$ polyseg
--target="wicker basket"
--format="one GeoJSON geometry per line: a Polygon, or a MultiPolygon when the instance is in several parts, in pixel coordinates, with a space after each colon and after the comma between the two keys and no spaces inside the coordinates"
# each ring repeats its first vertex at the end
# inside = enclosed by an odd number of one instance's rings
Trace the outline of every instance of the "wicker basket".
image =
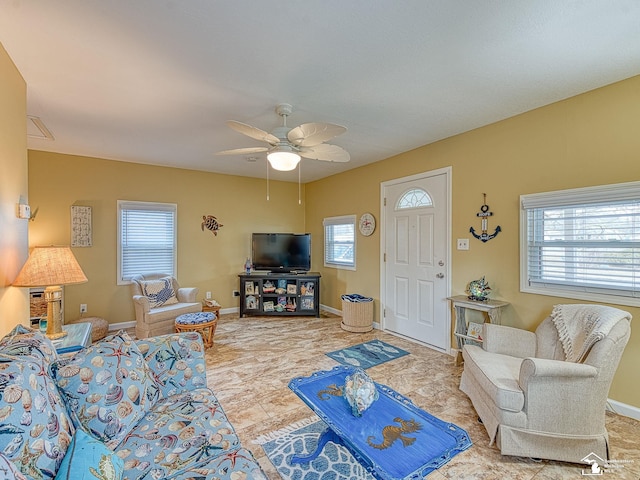
{"type": "Polygon", "coordinates": [[[30,295],[30,318],[36,318],[43,317],[47,315],[47,302],[44,296],[44,292],[32,292],[30,295]]]}
{"type": "Polygon", "coordinates": [[[371,331],[373,328],[373,301],[367,302],[350,302],[342,299],[342,313],[343,319],[341,325],[342,329],[352,332],[357,332],[359,333],[371,331]]]}
{"type": "Polygon", "coordinates": [[[70,324],[77,323],[91,323],[92,327],[91,334],[92,340],[90,341],[95,342],[100,340],[107,336],[108,332],[109,324],[107,320],[99,317],[82,317],[68,322],[66,322],[70,324]]]}

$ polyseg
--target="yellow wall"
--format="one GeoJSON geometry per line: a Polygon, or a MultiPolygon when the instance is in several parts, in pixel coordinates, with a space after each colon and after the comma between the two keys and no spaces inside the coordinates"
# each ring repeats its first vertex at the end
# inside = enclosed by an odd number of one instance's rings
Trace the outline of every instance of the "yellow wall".
{"type": "Polygon", "coordinates": [[[296,183],[270,181],[270,201],[266,201],[266,181],[257,179],[51,153],[39,151],[29,151],[29,180],[32,208],[39,207],[36,220],[29,223],[30,246],[49,245],[70,245],[70,206],[75,205],[92,206],[93,247],[72,248],[89,281],[85,284],[65,286],[65,320],[78,318],[80,303],[88,304],[88,315],[106,318],[111,323],[133,321],[135,317],[129,287],[117,285],[117,200],[125,200],[176,203],[178,207],[178,281],[183,286],[199,287],[200,291],[198,298],[202,299],[208,290],[225,308],[238,307],[238,298],[232,297],[232,290],[238,289],[238,274],[243,270],[246,257],[250,255],[250,236],[252,232],[304,232],[304,205],[298,205],[298,187],[296,183]],[[203,215],[214,215],[223,226],[216,237],[210,231],[201,229],[203,215]]]}
{"type": "MultiPolygon", "coordinates": [[[[306,193],[308,230],[315,234],[321,232],[322,217],[370,212],[380,219],[380,182],[448,166],[452,166],[452,294],[463,294],[469,281],[485,275],[493,290],[493,297],[508,300],[512,304],[503,316],[505,324],[533,330],[557,303],[584,303],[576,300],[520,293],[519,288],[519,198],[521,194],[640,180],[640,137],[637,126],[640,115],[640,76],[630,79],[408,152],[386,160],[306,185],[306,193]],[[489,230],[500,224],[502,231],[494,240],[484,243],[470,237],[469,226],[479,230],[478,212],[485,192],[493,215],[489,221],[489,230]],[[455,249],[456,238],[470,238],[470,250],[461,252],[455,249]]],[[[358,235],[357,272],[323,268],[320,262],[314,266],[322,275],[321,303],[340,309],[340,293],[357,292],[379,298],[379,229],[368,239],[358,235]]],[[[640,386],[638,371],[640,363],[640,308],[617,306],[633,314],[632,334],[610,392],[611,398],[640,408],[640,386]]],[[[314,259],[321,260],[321,246],[314,246],[314,259]]]]}
{"type": "Polygon", "coordinates": [[[21,201],[28,202],[28,178],[26,147],[26,84],[0,43],[0,121],[0,336],[5,334],[18,323],[28,324],[28,290],[10,286],[24,263],[28,255],[28,220],[18,219],[16,215],[16,205],[21,201]]]}

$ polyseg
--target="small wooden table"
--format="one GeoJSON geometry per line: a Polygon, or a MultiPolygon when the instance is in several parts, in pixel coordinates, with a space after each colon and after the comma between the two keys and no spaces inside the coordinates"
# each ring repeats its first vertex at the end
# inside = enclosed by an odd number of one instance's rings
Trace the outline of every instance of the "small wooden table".
{"type": "Polygon", "coordinates": [[[501,324],[501,313],[503,308],[510,304],[504,301],[494,300],[478,301],[469,299],[465,294],[456,296],[448,297],[454,307],[456,317],[454,334],[456,337],[458,349],[455,361],[456,365],[462,364],[462,348],[465,343],[474,343],[482,344],[482,339],[477,338],[467,335],[467,330],[466,309],[487,313],[490,323],[501,324]]]}
{"type": "Polygon", "coordinates": [[[214,313],[216,321],[219,317],[219,312],[221,308],[221,306],[209,306],[203,303],[202,311],[205,312],[210,312],[214,313]]]}

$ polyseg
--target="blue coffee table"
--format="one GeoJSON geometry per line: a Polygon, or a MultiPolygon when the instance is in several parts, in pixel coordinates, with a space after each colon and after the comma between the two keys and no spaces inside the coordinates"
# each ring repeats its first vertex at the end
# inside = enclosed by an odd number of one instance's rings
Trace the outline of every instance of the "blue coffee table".
{"type": "Polygon", "coordinates": [[[307,404],[327,425],[325,432],[320,436],[316,450],[308,456],[293,456],[291,463],[301,463],[314,461],[329,440],[345,446],[362,465],[376,478],[385,480],[408,479],[421,479],[450,460],[454,455],[469,448],[472,444],[466,431],[456,425],[445,422],[416,407],[410,400],[385,385],[376,384],[380,397],[359,417],[352,416],[350,407],[342,394],[345,377],[353,372],[354,366],[339,366],[329,371],[317,372],[308,377],[298,377],[290,381],[289,388],[307,404]]]}

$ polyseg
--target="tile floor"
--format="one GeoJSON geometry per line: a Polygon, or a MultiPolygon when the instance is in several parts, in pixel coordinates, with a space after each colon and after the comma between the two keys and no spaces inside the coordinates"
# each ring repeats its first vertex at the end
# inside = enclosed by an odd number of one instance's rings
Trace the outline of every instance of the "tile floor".
{"type": "MultiPolygon", "coordinates": [[[[315,371],[330,369],[338,364],[324,353],[374,339],[379,339],[408,351],[409,355],[366,370],[375,381],[387,385],[411,399],[420,407],[443,420],[455,423],[468,432],[474,445],[428,476],[429,480],[448,479],[467,479],[538,480],[582,478],[582,466],[551,461],[536,462],[530,459],[502,456],[497,448],[489,445],[488,436],[466,396],[458,388],[462,367],[455,367],[453,358],[402,338],[376,330],[364,334],[346,332],[340,328],[340,317],[324,314],[320,317],[252,317],[240,319],[235,315],[222,315],[215,334],[214,345],[206,354],[208,381],[238,433],[244,446],[253,452],[270,479],[280,478],[259,445],[252,443],[256,438],[313,415],[310,409],[287,388],[290,379],[297,376],[307,376],[315,371]]],[[[607,413],[607,424],[611,446],[611,456],[622,468],[603,472],[606,478],[640,480],[640,422],[623,416],[607,413]]]]}

